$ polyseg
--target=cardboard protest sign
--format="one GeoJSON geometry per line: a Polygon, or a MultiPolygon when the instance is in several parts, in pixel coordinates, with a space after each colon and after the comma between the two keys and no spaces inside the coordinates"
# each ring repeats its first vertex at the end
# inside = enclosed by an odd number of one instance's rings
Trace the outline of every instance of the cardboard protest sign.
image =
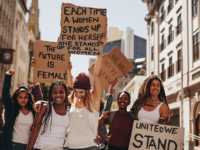
{"type": "Polygon", "coordinates": [[[56,46],[56,42],[40,41],[38,41],[34,43],[34,57],[36,61],[36,62],[33,67],[33,81],[35,82],[46,83],[50,83],[55,80],[57,79],[62,80],[66,83],[67,83],[67,74],[68,64],[70,60],[70,54],[56,53],[55,52],[56,46]]]}
{"type": "Polygon", "coordinates": [[[166,125],[150,123],[146,122],[142,122],[135,120],[133,125],[131,138],[130,141],[129,146],[129,150],[142,150],[146,149],[151,150],[182,150],[184,141],[184,128],[166,125]]]}
{"type": "Polygon", "coordinates": [[[61,37],[59,37],[57,43],[57,48],[56,52],[65,53],[73,54],[90,55],[102,55],[103,53],[103,45],[98,42],[98,40],[66,40],[65,38],[63,41],[61,37]]]}
{"type": "MultiPolygon", "coordinates": [[[[124,76],[131,70],[132,70],[134,66],[132,64],[123,54],[116,46],[107,54],[105,54],[103,55],[103,59],[101,75],[102,86],[104,90],[107,90],[109,87],[110,83],[114,81],[114,80],[124,76]]],[[[96,64],[94,64],[88,69],[91,74],[94,75],[94,65],[96,64]]]]}
{"type": "Polygon", "coordinates": [[[102,55],[103,49],[103,48],[97,40],[107,36],[107,19],[106,15],[107,11],[106,9],[96,8],[78,6],[68,3],[63,3],[61,9],[61,33],[59,38],[58,39],[58,44],[56,52],[61,52],[66,51],[69,53],[84,55],[102,55]]]}

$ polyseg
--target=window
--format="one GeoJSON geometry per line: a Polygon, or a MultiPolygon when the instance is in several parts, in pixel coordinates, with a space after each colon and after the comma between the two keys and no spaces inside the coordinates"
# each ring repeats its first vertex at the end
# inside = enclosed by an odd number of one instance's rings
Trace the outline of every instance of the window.
{"type": "MultiPolygon", "coordinates": [[[[164,5],[161,7],[161,19],[163,19],[164,21],[165,17],[164,5]]],[[[161,22],[163,21],[161,20],[160,20],[161,22]]]]}
{"type": "Polygon", "coordinates": [[[151,27],[151,34],[155,33],[154,32],[154,22],[152,22],[151,27]]]}
{"type": "Polygon", "coordinates": [[[164,12],[164,4],[161,8],[161,14],[165,13],[164,12]]]}
{"type": "Polygon", "coordinates": [[[164,82],[166,78],[165,77],[166,72],[164,68],[165,68],[164,63],[163,63],[161,67],[161,78],[164,82]]]}
{"type": "Polygon", "coordinates": [[[173,6],[173,0],[169,0],[168,11],[168,13],[172,10],[173,6]]]}
{"type": "MultiPolygon", "coordinates": [[[[181,14],[177,17],[177,28],[181,31],[182,31],[182,27],[181,14]]],[[[178,35],[180,33],[177,29],[177,34],[175,35],[178,35]]]]}
{"type": "Polygon", "coordinates": [[[161,52],[164,48],[165,50],[165,45],[164,34],[163,34],[161,38],[162,43],[161,44],[161,52]]]}
{"type": "Polygon", "coordinates": [[[198,10],[198,0],[192,0],[192,16],[195,16],[197,14],[198,10]]]}
{"type": "Polygon", "coordinates": [[[172,30],[172,26],[170,26],[169,29],[168,44],[170,44],[172,42],[174,37],[172,36],[174,36],[174,32],[172,30]]]}
{"type": "Polygon", "coordinates": [[[152,46],[151,49],[151,61],[155,60],[154,59],[154,46],[152,46]]]}
{"type": "Polygon", "coordinates": [[[177,59],[177,73],[181,71],[181,50],[178,50],[177,59]]]}
{"type": "Polygon", "coordinates": [[[172,76],[173,76],[173,70],[172,57],[169,58],[169,63],[168,74],[168,78],[172,76]]]}
{"type": "Polygon", "coordinates": [[[197,34],[193,36],[193,61],[195,61],[199,59],[199,33],[197,33],[197,34]]]}
{"type": "Polygon", "coordinates": [[[18,19],[16,22],[16,30],[18,27],[18,19]]]}

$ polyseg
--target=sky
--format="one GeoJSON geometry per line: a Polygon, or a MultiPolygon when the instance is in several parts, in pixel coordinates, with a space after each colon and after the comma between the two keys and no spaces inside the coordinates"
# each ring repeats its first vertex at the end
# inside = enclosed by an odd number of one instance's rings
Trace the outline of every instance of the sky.
{"type": "MultiPolygon", "coordinates": [[[[125,31],[126,27],[130,27],[134,30],[134,34],[141,37],[146,38],[147,36],[147,24],[144,19],[147,12],[147,5],[140,0],[38,0],[39,4],[39,27],[41,34],[41,40],[48,41],[56,42],[58,37],[59,37],[61,28],[60,29],[61,7],[62,3],[70,3],[81,6],[99,8],[107,8],[108,27],[117,27],[121,31],[125,31]]],[[[95,58],[95,56],[77,55],[72,54],[70,59],[72,63],[73,68],[72,69],[72,74],[74,78],[78,73],[83,72],[88,73],[89,63],[89,58],[95,58]]],[[[28,10],[31,5],[32,0],[27,0],[27,6],[28,10]]],[[[28,21],[28,13],[26,19],[28,21]]]]}

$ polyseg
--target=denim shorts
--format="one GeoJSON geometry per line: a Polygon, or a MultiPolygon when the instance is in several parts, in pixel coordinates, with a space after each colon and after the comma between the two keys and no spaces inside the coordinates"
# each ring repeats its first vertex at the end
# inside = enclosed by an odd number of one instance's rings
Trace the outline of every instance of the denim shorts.
{"type": "Polygon", "coordinates": [[[90,146],[92,147],[78,149],[71,149],[67,147],[64,147],[64,150],[98,150],[100,149],[96,146],[90,146]]]}
{"type": "Polygon", "coordinates": [[[12,142],[12,150],[26,150],[27,144],[18,143],[14,142],[12,142]]]}

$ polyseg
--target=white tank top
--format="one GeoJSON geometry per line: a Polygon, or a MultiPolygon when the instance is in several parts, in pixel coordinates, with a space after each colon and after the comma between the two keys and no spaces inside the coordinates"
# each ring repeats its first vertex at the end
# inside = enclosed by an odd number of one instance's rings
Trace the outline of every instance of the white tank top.
{"type": "Polygon", "coordinates": [[[29,137],[32,124],[33,124],[33,115],[31,111],[26,115],[25,115],[20,111],[19,110],[19,114],[16,118],[15,123],[13,129],[13,134],[12,141],[17,143],[28,144],[29,137]]]}
{"type": "MultiPolygon", "coordinates": [[[[44,134],[41,134],[42,130],[43,132],[44,124],[42,126],[36,143],[35,148],[45,150],[63,150],[63,146],[65,137],[67,133],[67,130],[69,126],[69,115],[68,110],[66,115],[60,115],[55,112],[53,105],[52,106],[52,117],[50,117],[48,125],[44,134]]],[[[43,119],[44,120],[45,116],[43,119]]]]}
{"type": "Polygon", "coordinates": [[[72,149],[85,148],[92,146],[97,146],[94,142],[93,140],[96,139],[97,135],[98,126],[99,112],[95,111],[97,110],[92,109],[93,112],[91,112],[85,107],[81,109],[76,108],[74,103],[73,105],[72,103],[70,110],[69,117],[70,121],[69,130],[64,147],[68,147],[72,149]]]}
{"type": "Polygon", "coordinates": [[[161,106],[163,103],[162,101],[153,111],[147,111],[143,109],[143,106],[138,113],[138,120],[140,121],[154,123],[158,123],[160,118],[159,110],[161,106]]]}

